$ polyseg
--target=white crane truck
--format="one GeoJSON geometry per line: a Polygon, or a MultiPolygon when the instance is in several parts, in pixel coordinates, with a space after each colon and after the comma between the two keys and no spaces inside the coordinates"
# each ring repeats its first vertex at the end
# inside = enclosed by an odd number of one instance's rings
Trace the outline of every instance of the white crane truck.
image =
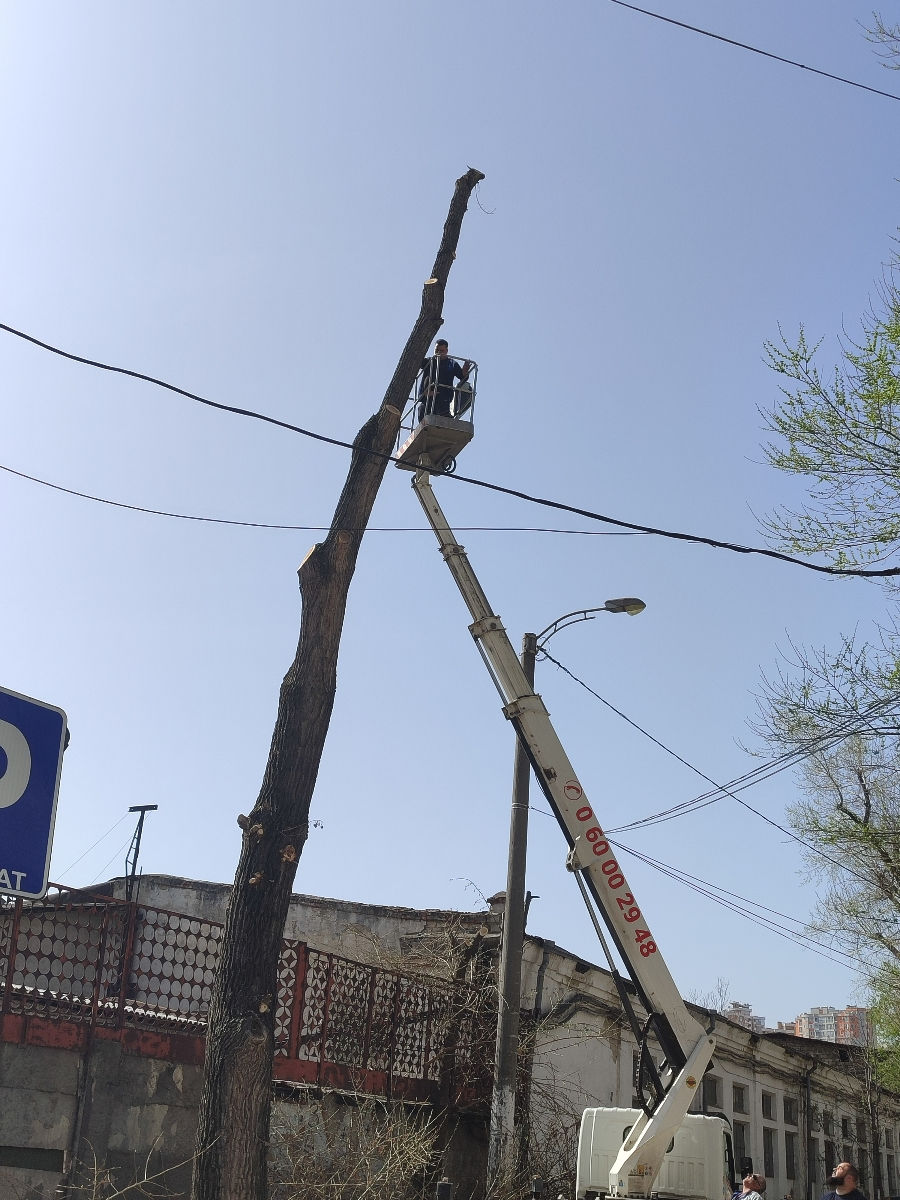
{"type": "Polygon", "coordinates": [[[531,686],[499,617],[494,614],[464,551],[454,535],[432,490],[429,474],[453,470],[452,454],[472,437],[471,424],[459,422],[459,446],[454,448],[451,419],[425,417],[400,449],[397,465],[414,471],[413,486],[473,621],[469,628],[504,703],[502,711],[513,724],[533,768],[534,774],[570,845],[566,864],[576,879],[616,981],[624,1009],[640,1049],[637,1086],[642,1109],[590,1109],[585,1112],[580,1132],[576,1192],[578,1200],[604,1193],[612,1197],[647,1197],[653,1194],[709,1200],[730,1200],[734,1177],[730,1127],[725,1117],[686,1116],[712,1056],[716,1039],[690,1013],[669,972],[645,916],[637,902],[585,790],[565,752],[542,701],[531,686]],[[597,917],[598,911],[629,975],[646,1018],[641,1023],[615,965],[597,917]],[[649,1044],[652,1038],[662,1052],[662,1062],[655,1062],[649,1044]],[[618,1147],[610,1163],[610,1145],[618,1147]]]}

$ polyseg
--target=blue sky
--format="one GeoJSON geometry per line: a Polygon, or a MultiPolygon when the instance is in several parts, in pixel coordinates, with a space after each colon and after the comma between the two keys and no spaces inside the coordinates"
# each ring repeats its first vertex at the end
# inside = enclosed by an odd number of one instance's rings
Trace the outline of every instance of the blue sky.
{"type": "MultiPolygon", "coordinates": [[[[799,492],[762,463],[760,407],[777,399],[777,380],[762,364],[763,342],[804,322],[829,362],[868,304],[897,225],[896,103],[607,3],[384,3],[378,4],[17,5],[6,8],[0,80],[5,209],[0,320],[75,353],[147,373],[212,398],[349,440],[378,404],[414,318],[456,178],[471,164],[487,175],[467,216],[444,310],[451,348],[480,362],[476,435],[460,471],[635,522],[760,545],[756,517],[799,492]]],[[[143,870],[230,881],[240,846],[235,816],[253,806],[266,760],[280,681],[294,654],[300,614],[295,570],[317,533],[238,528],[145,515],[74,498],[0,471],[5,577],[0,684],[65,708],[73,732],[62,781],[51,877],[80,885],[121,872],[134,804],[159,803],[144,829],[143,870]]],[[[467,616],[403,473],[389,469],[371,524],[415,531],[367,534],[349,602],[333,719],[296,890],[382,904],[473,908],[504,884],[513,738],[467,630],[467,616]]],[[[760,679],[792,639],[820,647],[879,618],[878,590],[756,558],[648,537],[596,536],[607,528],[448,480],[436,485],[451,523],[485,528],[461,538],[514,643],[566,611],[634,593],[649,605],[640,619],[604,617],[560,633],[552,652],[609,701],[711,777],[724,783],[755,765],[742,748],[760,679]],[[536,526],[590,531],[592,536],[528,532],[536,526]]],[[[345,452],[63,360],[2,334],[4,467],[103,498],[170,512],[269,523],[327,526],[348,465],[345,452]]],[[[852,972],[786,943],[631,860],[626,872],[682,990],[708,991],[720,977],[771,1021],[861,998],[852,972]]],[[[613,826],[707,791],[707,785],[544,662],[537,683],[603,824],[613,826]]],[[[815,895],[793,842],[730,800],[630,838],[636,849],[787,913],[807,914],[815,895]]],[[[853,0],[657,1],[656,12],[887,91],[900,90],[861,35],[871,10],[853,0]]],[[[564,863],[564,844],[551,819],[532,814],[529,928],[595,960],[600,954],[564,863]]],[[[777,822],[797,791],[786,772],[745,796],[777,822]]]]}

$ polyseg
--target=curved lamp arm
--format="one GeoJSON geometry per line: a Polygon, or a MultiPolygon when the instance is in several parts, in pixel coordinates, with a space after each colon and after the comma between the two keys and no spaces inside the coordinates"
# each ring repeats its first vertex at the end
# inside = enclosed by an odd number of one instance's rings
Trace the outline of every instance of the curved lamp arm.
{"type": "Polygon", "coordinates": [[[541,650],[546,642],[556,633],[572,624],[587,620],[593,620],[598,612],[625,613],[631,616],[639,615],[645,608],[647,604],[637,597],[623,597],[608,600],[601,606],[587,609],[575,610],[558,618],[536,635],[537,649],[541,650]]]}

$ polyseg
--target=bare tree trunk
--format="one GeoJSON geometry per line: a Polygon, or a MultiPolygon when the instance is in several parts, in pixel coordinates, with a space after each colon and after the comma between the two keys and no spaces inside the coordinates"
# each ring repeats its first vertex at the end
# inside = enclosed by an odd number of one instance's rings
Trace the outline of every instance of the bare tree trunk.
{"type": "Polygon", "coordinates": [[[435,264],[424,290],[419,314],[378,412],[365,423],[355,439],[350,468],[326,539],[311,550],[298,570],[303,607],[297,653],[283,681],[270,752],[259,797],[249,816],[237,818],[245,834],[226,919],[221,958],[211,1004],[192,1191],[193,1200],[265,1200],[273,1054],[273,1021],[281,941],[298,861],[308,835],[308,814],[335,697],[337,659],[347,596],[362,538],[388,461],[378,455],[391,455],[404,406],[430,342],[441,326],[444,292],[469,198],[482,173],[472,168],[457,181],[435,264]]]}

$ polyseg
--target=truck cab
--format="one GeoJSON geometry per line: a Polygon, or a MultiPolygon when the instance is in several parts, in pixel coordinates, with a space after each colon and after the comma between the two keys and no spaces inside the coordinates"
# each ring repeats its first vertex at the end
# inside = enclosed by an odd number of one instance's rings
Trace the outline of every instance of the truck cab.
{"type": "MultiPolygon", "coordinates": [[[[735,1166],[730,1122],[722,1115],[688,1114],[667,1147],[659,1172],[650,1195],[665,1200],[731,1200],[735,1185],[735,1166]]],[[[611,1169],[622,1146],[641,1114],[639,1109],[613,1108],[589,1108],[584,1111],[579,1132],[576,1181],[576,1200],[591,1200],[608,1194],[611,1169]]]]}

